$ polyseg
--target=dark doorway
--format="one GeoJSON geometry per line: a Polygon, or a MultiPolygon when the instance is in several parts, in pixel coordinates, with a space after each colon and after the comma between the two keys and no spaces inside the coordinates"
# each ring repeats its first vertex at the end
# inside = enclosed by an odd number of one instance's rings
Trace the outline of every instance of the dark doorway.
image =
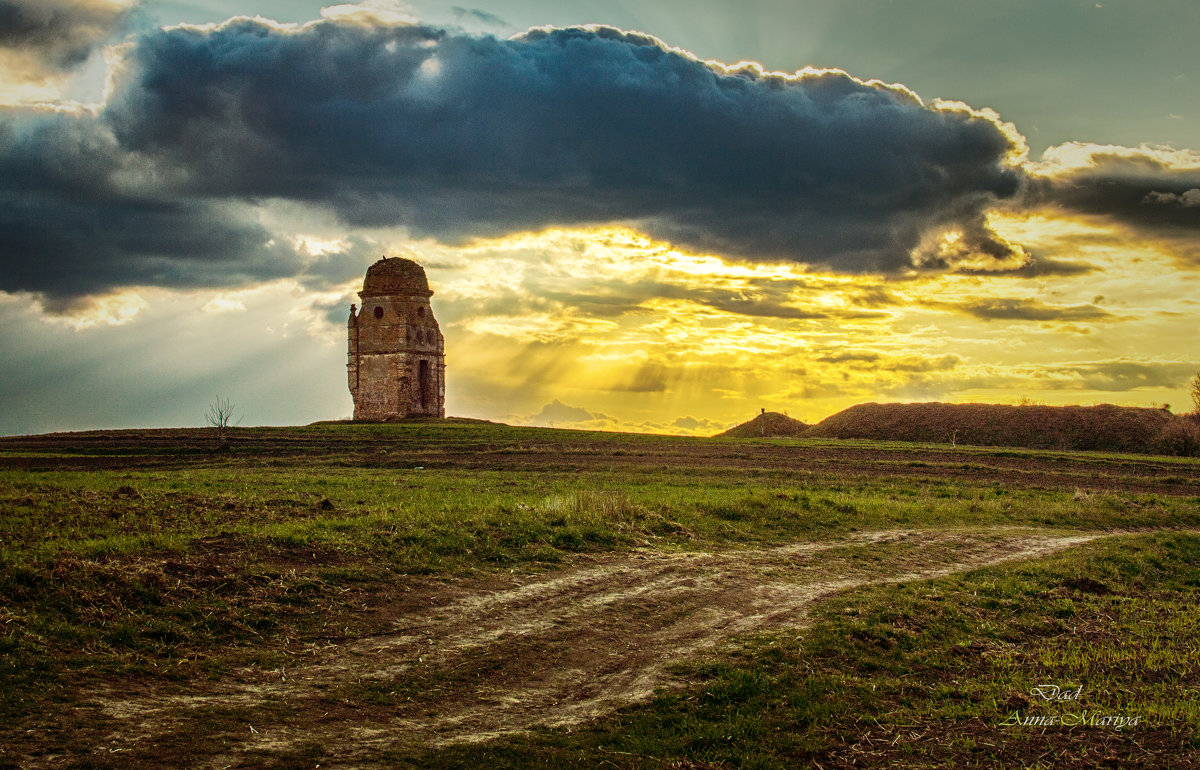
{"type": "Polygon", "coordinates": [[[421,359],[418,363],[418,380],[419,400],[421,411],[428,411],[429,403],[432,399],[431,387],[430,364],[428,360],[421,359]]]}

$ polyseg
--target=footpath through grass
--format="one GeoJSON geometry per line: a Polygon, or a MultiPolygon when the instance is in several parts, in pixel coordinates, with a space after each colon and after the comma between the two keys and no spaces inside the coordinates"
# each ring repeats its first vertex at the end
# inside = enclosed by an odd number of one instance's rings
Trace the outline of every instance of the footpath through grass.
{"type": "Polygon", "coordinates": [[[438,752],[393,750],[385,759],[404,767],[593,767],[599,761],[614,767],[1074,767],[1195,767],[1200,761],[1200,537],[1190,534],[1112,538],[1045,559],[990,568],[943,579],[872,588],[842,595],[820,607],[807,630],[756,636],[705,661],[679,664],[679,673],[695,683],[682,693],[663,694],[646,706],[629,708],[581,732],[545,731],[478,746],[455,746],[438,752]]]}
{"type": "MultiPolygon", "coordinates": [[[[239,431],[225,449],[201,431],[102,433],[0,440],[0,694],[0,741],[10,754],[23,727],[51,713],[67,715],[82,689],[103,682],[222,677],[241,664],[281,662],[304,643],[375,633],[383,627],[380,612],[406,580],[550,568],[577,553],[635,548],[716,549],[828,538],[849,532],[897,528],[1031,527],[1058,531],[1200,527],[1200,462],[1176,459],[805,441],[728,441],[528,429],[472,423],[419,423],[377,426],[337,425],[239,431]]],[[[908,724],[927,738],[898,741],[896,745],[967,745],[970,725],[1019,742],[1033,730],[996,727],[995,703],[1027,695],[1042,670],[1025,666],[1023,656],[1075,649],[1064,661],[1106,654],[1115,675],[1136,676],[1163,660],[1194,686],[1194,659],[1178,646],[1194,619],[1195,541],[1165,536],[1100,547],[1105,559],[1087,563],[1072,555],[1017,573],[944,581],[935,589],[883,588],[828,610],[811,634],[755,640],[740,654],[690,671],[706,684],[690,696],[670,697],[579,738],[552,737],[483,750],[487,761],[525,763],[547,753],[556,762],[608,750],[617,764],[643,762],[638,757],[684,757],[749,766],[812,759],[849,763],[838,751],[867,751],[908,724]],[[1113,652],[1135,626],[1152,629],[1133,659],[1113,652]],[[1096,633],[1101,646],[1063,647],[1066,627],[1096,633]],[[1062,582],[1082,574],[1105,587],[1096,591],[1062,582]]],[[[1176,692],[1164,684],[1129,701],[1096,701],[1094,706],[1147,714],[1133,734],[1191,741],[1194,711],[1163,717],[1176,692]]],[[[1048,669],[1085,693],[1116,692],[1113,682],[1048,669]]],[[[55,745],[71,748],[71,721],[64,716],[55,745]]],[[[437,761],[473,763],[481,757],[449,752],[437,761]]]]}

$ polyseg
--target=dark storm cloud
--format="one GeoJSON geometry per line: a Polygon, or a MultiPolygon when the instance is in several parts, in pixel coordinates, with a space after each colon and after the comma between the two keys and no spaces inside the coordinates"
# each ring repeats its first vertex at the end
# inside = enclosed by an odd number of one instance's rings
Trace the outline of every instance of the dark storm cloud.
{"type": "Polygon", "coordinates": [[[586,290],[564,291],[559,287],[531,281],[525,287],[537,300],[557,302],[564,306],[580,310],[590,316],[616,317],[640,310],[649,302],[659,299],[672,299],[692,303],[714,310],[750,317],[801,321],[830,319],[863,320],[887,318],[887,314],[870,310],[833,308],[819,309],[799,305],[802,301],[789,296],[794,288],[808,286],[803,280],[747,279],[742,287],[716,287],[648,280],[639,282],[615,280],[598,280],[587,283],[586,290]]]}
{"type": "MultiPolygon", "coordinates": [[[[779,280],[747,281],[745,286],[740,288],[712,287],[653,281],[633,282],[611,280],[589,283],[587,293],[573,292],[538,291],[542,296],[559,301],[568,306],[586,310],[588,314],[614,317],[637,310],[654,299],[672,299],[690,302],[715,310],[751,317],[802,320],[824,319],[831,317],[830,313],[796,306],[789,296],[789,290],[801,282],[779,280]]],[[[861,311],[839,311],[837,317],[878,317],[861,311]]]]}
{"type": "Polygon", "coordinates": [[[828,354],[820,357],[816,360],[826,363],[853,363],[872,364],[879,361],[882,357],[881,354],[871,351],[861,351],[849,350],[832,354],[828,354]]]}
{"type": "MultiPolygon", "coordinates": [[[[351,225],[407,225],[416,233],[451,241],[552,225],[624,222],[685,247],[736,257],[797,260],[847,270],[897,269],[909,265],[909,254],[929,228],[978,222],[983,207],[1017,192],[1020,174],[1003,161],[1013,142],[994,121],[963,109],[926,107],[905,89],[859,81],[839,71],[814,72],[795,78],[706,64],[642,35],[605,28],[533,30],[511,40],[459,35],[423,26],[372,27],[325,22],[286,32],[260,21],[240,20],[214,30],[171,29],[142,38],[132,60],[135,73],[105,115],[123,146],[187,170],[187,189],[202,194],[297,198],[328,203],[351,225]]],[[[980,246],[996,245],[981,232],[980,246]]]]}
{"type": "Polygon", "coordinates": [[[1200,155],[1171,150],[1073,146],[1077,150],[1071,164],[1032,177],[1023,203],[1032,207],[1054,207],[1069,212],[1102,218],[1127,226],[1146,236],[1168,242],[1179,253],[1200,265],[1200,247],[1196,246],[1200,230],[1200,155]]]}
{"type": "MultiPolygon", "coordinates": [[[[755,260],[790,260],[846,271],[897,271],[913,266],[912,253],[931,232],[956,228],[974,266],[993,258],[1011,266],[1013,253],[983,224],[986,208],[1017,193],[1023,174],[1007,161],[1017,139],[991,118],[963,107],[927,106],[905,88],[857,80],[840,71],[813,71],[790,77],[702,62],[649,37],[608,28],[536,29],[510,40],[451,33],[433,27],[325,20],[294,28],[241,18],[216,28],[171,28],[138,38],[117,91],[100,115],[19,116],[0,129],[0,197],[6,262],[0,289],[79,294],[130,284],[227,285],[302,272],[302,256],[258,222],[257,204],[281,199],[331,209],[350,228],[397,225],[448,242],[550,226],[623,222],[684,248],[755,260]]],[[[714,290],[693,299],[730,312],[801,319],[822,316],[775,297],[714,290]]],[[[334,255],[317,272],[341,275],[334,255]]],[[[954,268],[944,261],[924,260],[926,268],[954,268]]]]}
{"type": "Polygon", "coordinates": [[[68,307],[74,298],[129,286],[232,287],[303,273],[310,284],[323,285],[345,276],[350,263],[356,275],[366,263],[366,240],[351,239],[346,249],[314,259],[303,256],[289,241],[279,239],[256,219],[255,211],[234,198],[194,196],[177,192],[173,180],[180,172],[122,148],[101,122],[70,114],[44,114],[12,110],[0,117],[0,291],[31,291],[48,297],[47,308],[68,307]]]}
{"type": "Polygon", "coordinates": [[[909,373],[921,373],[945,371],[955,368],[962,363],[962,359],[955,355],[946,355],[934,358],[915,356],[886,357],[874,351],[851,350],[820,356],[816,360],[823,363],[844,364],[856,369],[909,373]]]}
{"type": "Polygon", "coordinates": [[[221,200],[198,200],[170,196],[154,185],[155,169],[122,150],[101,124],[68,115],[31,116],[13,113],[8,121],[0,121],[0,255],[0,290],[39,292],[55,298],[68,298],[129,285],[184,286],[227,286],[296,272],[299,257],[289,248],[273,242],[270,234],[238,208],[221,200]],[[137,178],[137,184],[121,184],[123,175],[137,178]]]}
{"type": "Polygon", "coordinates": [[[983,320],[1054,321],[1090,321],[1111,320],[1115,317],[1103,309],[1090,304],[1069,306],[1051,306],[1033,300],[998,298],[968,303],[946,305],[945,307],[958,310],[983,320]]]}
{"type": "MultiPolygon", "coordinates": [[[[31,57],[44,69],[55,71],[70,70],[85,61],[94,49],[109,38],[131,15],[129,8],[95,0],[0,0],[0,48],[16,51],[31,57]]],[[[35,68],[30,71],[9,73],[16,76],[35,77],[41,73],[35,68]]]]}
{"type": "MultiPolygon", "coordinates": [[[[679,287],[673,292],[668,293],[664,292],[663,296],[675,295],[678,299],[687,299],[717,310],[751,317],[788,319],[795,320],[810,320],[830,318],[830,313],[797,307],[789,303],[786,296],[775,296],[770,292],[754,290],[744,291],[679,287]]],[[[880,317],[876,314],[851,311],[836,313],[840,318],[853,317],[857,318],[880,317]]]]}
{"type": "MultiPolygon", "coordinates": [[[[1197,370],[1198,363],[1149,363],[1120,360],[1076,365],[1049,369],[1050,373],[1078,379],[1086,389],[1120,392],[1141,388],[1183,388],[1197,370]]],[[[1069,383],[1063,387],[1073,387],[1069,383]]]]}
{"type": "Polygon", "coordinates": [[[269,234],[255,223],[243,221],[225,206],[137,201],[73,202],[50,198],[21,198],[0,194],[0,253],[7,255],[37,254],[36,260],[6,258],[0,262],[0,289],[34,291],[57,297],[77,296],[129,285],[182,286],[230,286],[297,273],[297,257],[291,249],[271,242],[269,234]]]}
{"type": "MultiPolygon", "coordinates": [[[[258,204],[279,199],[332,210],[348,228],[397,225],[448,242],[550,226],[625,223],[682,247],[737,259],[794,261],[850,272],[892,272],[919,267],[1030,277],[1079,274],[1091,268],[1071,262],[1021,259],[986,227],[986,211],[999,202],[1109,217],[1196,251],[1194,234],[1200,219],[1200,164],[1145,150],[1094,148],[1087,161],[1026,175],[1010,161],[1020,139],[990,116],[961,107],[925,104],[903,87],[860,81],[840,71],[806,71],[793,77],[703,62],[643,35],[608,28],[536,29],[509,40],[451,32],[426,26],[370,24],[358,18],[288,27],[243,18],[215,28],[171,28],[138,38],[117,91],[102,113],[0,116],[0,290],[75,296],[126,285],[231,286],[279,276],[308,275],[309,283],[324,284],[361,271],[363,244],[313,261],[259,221],[258,204]],[[951,228],[960,234],[952,253],[928,245],[951,228]]],[[[804,320],[828,313],[796,306],[780,291],[712,289],[691,290],[687,298],[728,312],[804,320]]],[[[0,0],[26,41],[47,40],[101,6],[64,0],[44,6],[0,0]]],[[[1106,316],[1098,309],[987,303],[964,308],[981,319],[1095,320],[1106,316]]],[[[621,312],[633,300],[614,297],[608,312],[621,312]]],[[[677,288],[642,287],[668,299],[677,288]]]]}
{"type": "Polygon", "coordinates": [[[989,270],[960,267],[956,272],[966,275],[992,276],[1003,275],[1026,278],[1066,277],[1089,274],[1097,269],[1093,266],[1085,263],[1051,259],[1043,257],[1029,258],[1024,264],[1016,268],[996,270],[989,270]]]}

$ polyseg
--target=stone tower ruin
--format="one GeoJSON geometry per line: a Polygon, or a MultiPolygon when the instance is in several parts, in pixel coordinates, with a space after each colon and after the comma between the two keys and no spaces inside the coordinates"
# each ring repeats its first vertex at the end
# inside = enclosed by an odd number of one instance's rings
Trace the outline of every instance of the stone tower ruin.
{"type": "Polygon", "coordinates": [[[385,257],[368,268],[361,293],[361,312],[352,304],[348,324],[348,383],[354,402],[354,420],[385,420],[416,416],[444,417],[444,340],[430,306],[431,291],[423,268],[413,260],[385,257]]]}

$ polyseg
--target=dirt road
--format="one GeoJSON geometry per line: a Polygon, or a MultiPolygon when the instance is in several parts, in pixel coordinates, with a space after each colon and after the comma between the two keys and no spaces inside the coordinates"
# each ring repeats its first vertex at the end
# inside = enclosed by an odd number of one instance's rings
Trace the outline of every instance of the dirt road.
{"type": "Polygon", "coordinates": [[[113,727],[107,750],[145,756],[158,741],[183,725],[233,711],[244,724],[229,727],[224,754],[197,759],[213,766],[235,765],[258,752],[278,752],[316,741],[348,765],[371,764],[382,748],[399,743],[441,744],[486,739],[536,726],[569,726],[651,696],[655,689],[678,686],[669,672],[672,663],[720,645],[736,635],[801,626],[812,602],[835,592],[872,584],[924,579],[1005,561],[1046,554],[1091,540],[1099,535],[1047,536],[1024,530],[894,531],[861,533],[835,541],[712,553],[639,551],[580,558],[567,568],[534,576],[414,585],[386,634],[309,647],[293,666],[272,670],[248,669],[218,684],[149,692],[98,691],[93,705],[113,727]]]}

